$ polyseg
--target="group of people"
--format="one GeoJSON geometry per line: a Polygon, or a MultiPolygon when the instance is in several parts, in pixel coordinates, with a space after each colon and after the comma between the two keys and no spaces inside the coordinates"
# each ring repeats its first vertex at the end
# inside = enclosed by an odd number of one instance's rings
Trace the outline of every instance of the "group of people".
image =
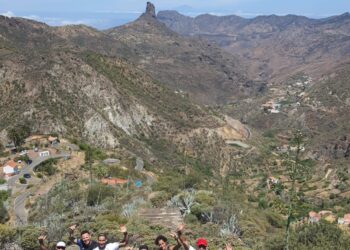
{"type": "MultiPolygon", "coordinates": [[[[72,225],[74,226],[69,227],[70,236],[69,238],[71,243],[77,245],[80,250],[117,250],[121,247],[126,247],[127,250],[132,250],[136,248],[127,247],[128,241],[128,234],[127,229],[124,225],[120,227],[120,232],[123,233],[123,240],[120,242],[113,242],[109,243],[106,234],[99,234],[96,241],[91,239],[91,235],[89,231],[85,230],[80,233],[80,238],[74,238],[74,232],[76,228],[76,225],[72,225]]],[[[208,245],[207,240],[203,238],[199,238],[196,242],[195,248],[189,244],[183,235],[184,225],[180,225],[174,233],[171,233],[171,236],[176,240],[176,245],[169,244],[168,239],[164,235],[160,235],[156,237],[155,241],[156,249],[161,250],[176,250],[182,248],[186,250],[208,250],[208,245]]],[[[48,248],[44,242],[46,235],[42,235],[38,238],[40,246],[40,250],[48,250],[48,248]]],[[[56,250],[62,250],[66,249],[66,243],[62,241],[58,241],[56,245],[56,250]]],[[[150,248],[146,245],[141,245],[136,249],[141,250],[147,250],[150,248]]],[[[232,246],[226,243],[225,250],[233,250],[232,246]]]]}

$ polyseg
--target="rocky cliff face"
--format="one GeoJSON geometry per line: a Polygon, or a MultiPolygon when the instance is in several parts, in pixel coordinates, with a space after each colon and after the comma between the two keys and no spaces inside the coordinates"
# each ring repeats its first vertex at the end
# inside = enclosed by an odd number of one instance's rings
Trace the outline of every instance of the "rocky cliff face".
{"type": "Polygon", "coordinates": [[[154,18],[156,17],[155,7],[151,2],[147,2],[146,10],[145,14],[148,15],[149,15],[154,18]]]}

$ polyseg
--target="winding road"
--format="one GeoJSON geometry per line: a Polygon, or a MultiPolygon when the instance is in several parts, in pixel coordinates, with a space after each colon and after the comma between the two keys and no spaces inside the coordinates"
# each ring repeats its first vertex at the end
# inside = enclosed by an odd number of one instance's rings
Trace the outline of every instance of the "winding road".
{"type": "MultiPolygon", "coordinates": [[[[19,184],[18,181],[20,177],[27,173],[31,173],[35,168],[43,162],[50,159],[65,158],[69,158],[71,154],[64,152],[51,156],[43,157],[34,158],[32,163],[26,166],[21,169],[20,173],[14,176],[8,180],[8,185],[9,189],[14,190],[15,187],[21,194],[15,198],[13,206],[14,210],[15,218],[15,226],[22,226],[27,224],[27,219],[28,215],[25,206],[26,199],[31,195],[31,191],[26,189],[27,185],[23,184],[19,184]]],[[[36,184],[41,183],[40,182],[34,183],[36,184]]]]}

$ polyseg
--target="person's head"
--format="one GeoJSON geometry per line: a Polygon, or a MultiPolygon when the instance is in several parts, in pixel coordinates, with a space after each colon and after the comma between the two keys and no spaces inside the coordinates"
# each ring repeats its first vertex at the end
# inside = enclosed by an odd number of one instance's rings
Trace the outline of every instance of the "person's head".
{"type": "Polygon", "coordinates": [[[100,248],[102,248],[106,245],[107,241],[107,238],[105,234],[99,234],[98,237],[98,244],[100,248]]]}
{"type": "Polygon", "coordinates": [[[85,245],[89,245],[91,242],[91,236],[89,232],[90,231],[85,230],[81,232],[81,239],[85,245]]]}
{"type": "Polygon", "coordinates": [[[159,249],[164,250],[166,250],[167,246],[167,238],[164,236],[163,235],[159,235],[155,240],[155,243],[158,247],[159,245],[159,249]]]}
{"type": "Polygon", "coordinates": [[[197,248],[198,250],[207,249],[207,243],[206,239],[202,238],[199,238],[196,243],[197,248]]]}
{"type": "Polygon", "coordinates": [[[65,242],[61,241],[57,243],[56,246],[56,250],[63,250],[67,247],[66,246],[65,242]]]}
{"type": "Polygon", "coordinates": [[[139,250],[148,250],[148,246],[146,245],[141,245],[140,247],[139,245],[139,250]]]}

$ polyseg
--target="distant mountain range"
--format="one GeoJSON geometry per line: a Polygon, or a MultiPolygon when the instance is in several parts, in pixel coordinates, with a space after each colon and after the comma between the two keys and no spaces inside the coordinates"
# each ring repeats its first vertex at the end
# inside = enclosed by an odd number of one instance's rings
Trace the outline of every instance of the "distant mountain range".
{"type": "Polygon", "coordinates": [[[157,14],[157,19],[176,32],[188,37],[204,39],[222,48],[240,59],[246,65],[251,79],[257,79],[267,81],[270,89],[264,96],[241,102],[237,100],[235,107],[226,109],[230,115],[242,118],[250,126],[262,131],[284,131],[284,133],[290,129],[299,127],[308,132],[310,146],[316,149],[314,153],[316,158],[338,158],[349,157],[350,151],[350,145],[348,140],[350,129],[346,121],[350,118],[349,106],[350,94],[348,87],[350,52],[350,17],[349,13],[322,19],[311,19],[306,17],[293,15],[281,16],[260,16],[248,19],[233,15],[229,16],[215,16],[207,14],[198,16],[194,18],[182,15],[175,11],[162,11],[157,14]],[[282,109],[280,114],[266,116],[259,108],[265,102],[271,100],[282,105],[282,109]],[[294,88],[295,84],[301,84],[300,75],[311,77],[312,83],[307,86],[294,88]]]}
{"type": "Polygon", "coordinates": [[[246,19],[235,16],[219,17],[204,15],[194,18],[184,16],[172,11],[160,12],[156,18],[154,5],[148,4],[146,12],[134,22],[107,30],[101,31],[82,25],[53,27],[27,19],[0,17],[0,138],[6,142],[6,131],[20,123],[30,123],[33,132],[46,133],[55,132],[81,138],[101,147],[118,147],[122,142],[135,150],[149,152],[144,143],[154,145],[154,141],[164,140],[188,152],[194,149],[193,139],[202,144],[209,143],[203,133],[210,134],[218,145],[219,152],[203,146],[200,155],[216,154],[211,159],[217,160],[221,149],[225,148],[224,139],[246,139],[246,128],[237,121],[229,123],[220,111],[238,119],[261,132],[274,128],[280,130],[293,128],[296,122],[300,121],[314,137],[315,146],[326,132],[330,141],[347,135],[347,129],[349,94],[346,84],[349,50],[350,19],[349,14],[317,20],[291,15],[283,17],[271,16],[246,19]],[[284,111],[275,116],[266,116],[260,106],[270,99],[285,102],[284,111]],[[306,88],[288,89],[287,85],[294,86],[299,80],[295,75],[313,79],[306,88]],[[336,80],[336,91],[345,90],[335,96],[325,90],[336,80]],[[323,75],[337,75],[326,82],[323,75]],[[341,103],[334,102],[339,96],[341,103]],[[215,107],[210,109],[199,104],[215,107]],[[224,137],[216,138],[217,132],[224,137]],[[337,119],[339,124],[331,123],[337,119]]]}
{"type": "Polygon", "coordinates": [[[248,65],[249,75],[254,79],[266,80],[272,82],[280,83],[289,75],[302,71],[319,77],[327,70],[349,60],[350,50],[350,17],[349,13],[322,19],[311,19],[306,17],[293,15],[281,16],[272,15],[268,16],[260,16],[248,19],[233,15],[229,16],[215,16],[207,14],[198,16],[194,18],[182,15],[175,11],[162,11],[157,14],[157,19],[176,32],[189,37],[200,37],[214,43],[232,54],[241,58],[248,65]]]}

